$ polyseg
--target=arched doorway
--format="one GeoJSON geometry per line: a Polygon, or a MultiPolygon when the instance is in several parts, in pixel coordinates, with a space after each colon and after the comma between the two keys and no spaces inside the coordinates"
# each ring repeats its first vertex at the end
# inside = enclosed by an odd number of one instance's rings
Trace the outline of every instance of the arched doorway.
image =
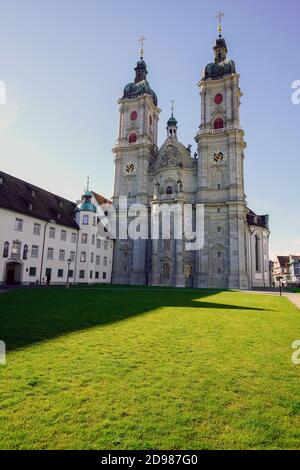
{"type": "Polygon", "coordinates": [[[21,283],[22,268],[22,264],[17,262],[9,262],[6,264],[5,273],[5,284],[8,285],[17,285],[21,283]]]}

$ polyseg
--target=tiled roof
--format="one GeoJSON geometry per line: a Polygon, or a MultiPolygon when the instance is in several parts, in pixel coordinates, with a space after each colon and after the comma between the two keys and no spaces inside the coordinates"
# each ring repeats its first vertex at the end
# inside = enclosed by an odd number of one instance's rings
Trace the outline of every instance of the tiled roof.
{"type": "Polygon", "coordinates": [[[99,205],[106,204],[111,204],[111,201],[102,196],[98,194],[93,191],[92,192],[92,193],[99,205]]]}
{"type": "Polygon", "coordinates": [[[280,267],[285,268],[287,268],[289,264],[290,258],[289,256],[277,256],[278,261],[280,265],[280,267]]]}
{"type": "Polygon", "coordinates": [[[0,207],[39,219],[45,221],[54,220],[57,224],[78,229],[78,225],[74,219],[76,204],[72,202],[10,175],[0,171],[0,207]]]}
{"type": "Polygon", "coordinates": [[[247,219],[248,225],[261,227],[264,228],[269,228],[269,216],[267,215],[256,215],[253,211],[249,209],[249,211],[247,215],[247,219]]]}

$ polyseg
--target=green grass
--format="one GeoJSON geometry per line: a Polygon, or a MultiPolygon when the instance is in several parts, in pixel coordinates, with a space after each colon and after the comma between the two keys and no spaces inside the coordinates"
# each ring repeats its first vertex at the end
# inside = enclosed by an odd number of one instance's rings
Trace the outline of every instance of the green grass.
{"type": "Polygon", "coordinates": [[[284,449],[300,449],[300,367],[291,364],[292,342],[300,338],[300,311],[285,298],[244,293],[187,291],[181,290],[109,289],[42,289],[13,291],[0,296],[0,339],[5,340],[8,348],[7,366],[0,366],[0,449],[284,449]]]}
{"type": "Polygon", "coordinates": [[[300,288],[288,288],[287,290],[294,293],[300,293],[300,288]]]}

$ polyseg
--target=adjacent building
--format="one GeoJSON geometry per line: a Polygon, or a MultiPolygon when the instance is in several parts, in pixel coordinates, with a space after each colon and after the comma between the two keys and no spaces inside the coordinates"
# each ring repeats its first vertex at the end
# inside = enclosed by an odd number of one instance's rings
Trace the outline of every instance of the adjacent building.
{"type": "Polygon", "coordinates": [[[294,255],[287,255],[283,256],[276,256],[274,261],[273,276],[273,283],[275,286],[279,286],[280,282],[286,286],[290,285],[291,286],[300,286],[300,256],[294,255]]]}
{"type": "Polygon", "coordinates": [[[113,242],[105,228],[101,225],[97,212],[99,206],[109,208],[111,202],[98,194],[88,190],[83,195],[81,201],[77,204],[5,173],[0,171],[0,285],[12,285],[21,284],[26,285],[45,284],[47,278],[51,278],[51,283],[56,285],[69,283],[111,283],[113,248],[113,242]]]}

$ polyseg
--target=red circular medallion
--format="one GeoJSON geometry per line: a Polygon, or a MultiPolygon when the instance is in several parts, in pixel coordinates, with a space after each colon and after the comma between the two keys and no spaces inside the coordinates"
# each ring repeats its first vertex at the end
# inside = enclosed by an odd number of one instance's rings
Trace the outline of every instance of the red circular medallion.
{"type": "Polygon", "coordinates": [[[135,111],[134,110],[131,114],[131,120],[134,121],[137,119],[137,112],[135,111]]]}
{"type": "Polygon", "coordinates": [[[222,103],[223,99],[223,98],[222,94],[217,94],[215,97],[215,104],[217,104],[217,105],[222,103]]]}

